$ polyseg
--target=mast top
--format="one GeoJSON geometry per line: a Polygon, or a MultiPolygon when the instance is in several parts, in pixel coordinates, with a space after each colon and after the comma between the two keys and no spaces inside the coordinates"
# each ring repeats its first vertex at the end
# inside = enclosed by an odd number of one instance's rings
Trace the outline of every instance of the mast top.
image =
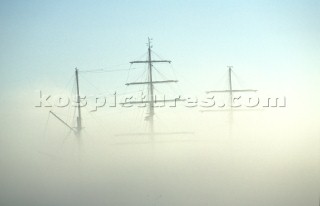
{"type": "Polygon", "coordinates": [[[152,47],[151,42],[153,39],[149,37],[148,36],[148,41],[147,45],[150,50],[152,47]]]}

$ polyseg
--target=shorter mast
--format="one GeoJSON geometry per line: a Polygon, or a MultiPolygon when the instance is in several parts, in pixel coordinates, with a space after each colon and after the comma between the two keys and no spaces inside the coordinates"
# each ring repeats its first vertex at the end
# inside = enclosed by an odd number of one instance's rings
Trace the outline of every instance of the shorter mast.
{"type": "Polygon", "coordinates": [[[228,79],[229,89],[227,90],[214,90],[205,92],[208,94],[211,93],[224,93],[228,92],[229,93],[230,109],[234,108],[233,107],[233,93],[236,92],[256,92],[259,90],[249,89],[240,89],[240,90],[238,89],[236,90],[232,88],[232,70],[233,66],[228,66],[228,79]]]}
{"type": "Polygon", "coordinates": [[[233,102],[233,96],[232,91],[233,93],[232,86],[232,81],[231,77],[232,79],[231,75],[232,71],[232,66],[228,66],[229,80],[229,88],[230,102],[230,107],[232,110],[233,102]]]}
{"type": "Polygon", "coordinates": [[[76,84],[77,88],[77,107],[78,115],[76,121],[77,119],[76,123],[77,121],[76,130],[76,136],[80,137],[81,135],[82,126],[81,109],[80,100],[79,83],[78,74],[78,70],[76,67],[75,69],[76,84]]]}
{"type": "Polygon", "coordinates": [[[76,92],[76,109],[78,114],[76,118],[76,126],[74,127],[71,126],[63,120],[56,114],[51,111],[49,112],[54,116],[61,122],[66,126],[72,130],[77,137],[79,137],[81,136],[82,124],[81,111],[81,107],[80,100],[81,100],[80,96],[79,87],[78,70],[79,69],[75,68],[75,75],[77,91],[76,92]]]}
{"type": "Polygon", "coordinates": [[[258,90],[250,89],[246,89],[234,90],[232,87],[232,70],[233,66],[227,66],[228,68],[228,79],[229,89],[227,90],[218,90],[208,91],[205,93],[229,93],[229,107],[231,107],[227,110],[229,110],[229,118],[230,132],[230,136],[232,136],[231,131],[232,133],[233,115],[233,111],[237,111],[235,110],[233,110],[234,104],[233,106],[234,100],[233,93],[236,92],[255,92],[258,90]]]}

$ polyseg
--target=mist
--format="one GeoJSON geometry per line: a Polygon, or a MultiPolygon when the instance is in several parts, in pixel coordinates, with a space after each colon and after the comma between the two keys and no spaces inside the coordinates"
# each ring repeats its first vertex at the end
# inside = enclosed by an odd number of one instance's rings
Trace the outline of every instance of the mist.
{"type": "Polygon", "coordinates": [[[156,135],[152,141],[147,135],[118,135],[129,132],[136,133],[135,124],[140,125],[147,124],[142,119],[134,123],[135,116],[125,109],[102,121],[98,124],[90,118],[93,114],[83,112],[85,128],[80,144],[74,135],[52,116],[48,119],[48,109],[31,107],[25,105],[16,106],[14,112],[8,109],[4,116],[11,113],[11,117],[1,121],[6,128],[2,129],[1,170],[1,201],[3,205],[210,205],[317,205],[319,190],[319,132],[315,123],[300,122],[311,114],[300,115],[296,108],[268,108],[261,111],[233,112],[233,121],[231,126],[228,112],[198,112],[199,108],[160,108],[156,110],[161,118],[155,120],[156,130],[168,132],[188,131],[192,134],[156,135]],[[165,124],[160,123],[164,120],[165,124]]]}

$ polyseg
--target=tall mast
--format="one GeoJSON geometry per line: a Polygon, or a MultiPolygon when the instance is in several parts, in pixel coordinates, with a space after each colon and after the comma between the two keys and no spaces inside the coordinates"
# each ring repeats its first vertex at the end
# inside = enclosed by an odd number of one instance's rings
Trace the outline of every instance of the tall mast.
{"type": "Polygon", "coordinates": [[[149,37],[148,39],[148,73],[149,73],[148,77],[149,81],[148,91],[150,103],[149,105],[148,103],[149,107],[149,113],[148,117],[150,126],[149,131],[152,135],[154,132],[154,126],[153,122],[154,114],[154,99],[153,88],[152,71],[152,67],[151,50],[151,42],[149,37]]]}
{"type": "MultiPolygon", "coordinates": [[[[175,80],[153,81],[153,73],[152,75],[153,69],[153,64],[156,63],[171,63],[171,61],[169,60],[152,60],[152,56],[151,55],[152,53],[151,48],[152,48],[151,44],[151,40],[152,39],[148,38],[148,44],[147,42],[148,50],[148,57],[146,61],[133,61],[129,63],[134,64],[140,63],[144,64],[148,64],[148,78],[147,82],[136,82],[126,83],[127,87],[129,85],[136,85],[147,84],[148,86],[148,100],[146,101],[135,101],[127,102],[125,103],[132,104],[136,104],[147,103],[148,105],[148,114],[146,118],[145,118],[149,123],[149,131],[151,139],[155,135],[154,130],[154,113],[155,115],[154,109],[154,105],[155,101],[154,96],[154,84],[173,83],[179,82],[175,80]]],[[[176,99],[172,100],[155,100],[158,102],[162,102],[179,101],[179,99],[176,99]]]]}
{"type": "Polygon", "coordinates": [[[78,112],[77,121],[76,131],[77,129],[76,135],[79,136],[81,135],[82,124],[81,113],[80,99],[79,88],[78,70],[76,67],[75,70],[76,81],[77,91],[77,108],[78,112]]]}

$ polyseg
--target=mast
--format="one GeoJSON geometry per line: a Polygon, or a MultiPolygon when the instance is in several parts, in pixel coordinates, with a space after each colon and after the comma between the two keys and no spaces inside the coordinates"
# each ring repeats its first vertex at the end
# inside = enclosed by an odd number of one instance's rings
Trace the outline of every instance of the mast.
{"type": "Polygon", "coordinates": [[[224,93],[228,92],[229,93],[230,109],[232,109],[233,103],[233,93],[236,92],[255,92],[258,90],[250,89],[233,89],[232,86],[232,70],[233,66],[227,66],[228,68],[228,79],[229,89],[227,90],[214,90],[205,92],[208,94],[209,93],[224,93]]]}
{"type": "Polygon", "coordinates": [[[75,72],[76,86],[77,91],[76,92],[76,96],[77,100],[76,109],[78,114],[76,118],[76,126],[74,127],[71,126],[56,114],[54,112],[50,111],[51,114],[55,117],[62,123],[72,131],[73,131],[76,137],[78,137],[79,143],[80,143],[81,132],[82,128],[81,108],[80,101],[81,100],[80,98],[79,85],[78,70],[79,69],[75,68],[75,72]]]}
{"type": "Polygon", "coordinates": [[[233,110],[233,93],[236,92],[255,92],[258,90],[248,89],[234,90],[232,87],[232,70],[233,66],[227,66],[228,68],[228,79],[229,89],[227,90],[218,90],[208,91],[205,93],[229,93],[229,100],[230,104],[229,105],[230,109],[229,107],[229,133],[230,131],[229,135],[231,138],[232,134],[233,116],[233,111],[237,111],[235,110],[233,110]]]}
{"type": "Polygon", "coordinates": [[[149,115],[148,117],[150,125],[149,131],[152,135],[154,132],[154,126],[153,122],[154,114],[154,99],[153,88],[152,71],[152,67],[151,50],[151,42],[149,36],[148,39],[148,74],[149,84],[148,89],[150,104],[148,104],[149,106],[149,115]]]}
{"type": "Polygon", "coordinates": [[[76,67],[75,69],[76,84],[77,88],[77,108],[78,114],[77,119],[76,132],[77,130],[76,135],[76,136],[80,137],[81,135],[82,124],[81,113],[80,99],[79,88],[78,70],[76,67]]]}
{"type": "Polygon", "coordinates": [[[154,103],[156,102],[160,102],[181,101],[180,99],[168,100],[155,100],[154,95],[154,84],[173,83],[179,82],[175,80],[153,81],[153,64],[156,63],[171,63],[171,61],[169,60],[153,60],[152,57],[152,52],[151,47],[152,49],[151,40],[153,39],[148,38],[148,44],[147,42],[148,50],[148,57],[146,61],[133,61],[129,63],[134,64],[141,63],[148,64],[148,78],[147,82],[136,82],[126,83],[127,86],[132,85],[136,85],[147,84],[148,86],[148,100],[146,101],[137,101],[125,102],[129,104],[134,104],[147,103],[148,105],[148,113],[145,119],[145,120],[149,122],[149,132],[151,139],[152,139],[155,134],[154,129],[154,113],[155,115],[154,108],[154,103]]]}
{"type": "Polygon", "coordinates": [[[232,71],[232,66],[228,66],[229,80],[229,92],[230,104],[230,108],[232,109],[233,102],[233,98],[232,91],[233,93],[232,88],[232,81],[231,77],[232,79],[231,75],[232,71]]]}

